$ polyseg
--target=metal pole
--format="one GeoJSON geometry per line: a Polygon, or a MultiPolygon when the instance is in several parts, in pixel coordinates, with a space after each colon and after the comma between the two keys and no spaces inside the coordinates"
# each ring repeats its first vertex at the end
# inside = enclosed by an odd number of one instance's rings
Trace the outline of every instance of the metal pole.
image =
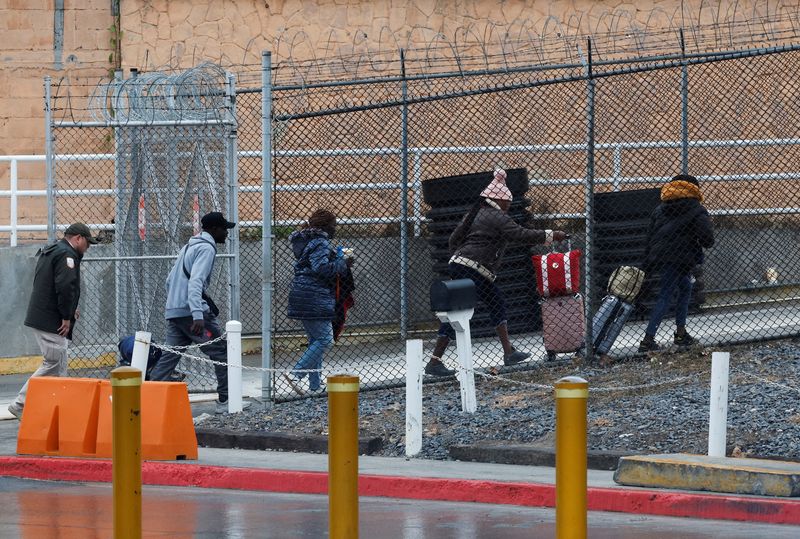
{"type": "Polygon", "coordinates": [[[53,163],[53,139],[52,126],[53,122],[52,115],[51,90],[51,78],[48,76],[44,78],[45,100],[45,125],[46,165],[46,179],[47,201],[48,206],[47,211],[47,224],[48,242],[54,242],[56,239],[56,224],[54,186],[53,163]]]}
{"type": "Polygon", "coordinates": [[[400,337],[405,340],[407,335],[408,317],[408,292],[407,288],[408,272],[408,251],[409,247],[408,236],[408,123],[407,84],[405,68],[405,59],[404,50],[400,49],[402,83],[401,84],[403,105],[401,111],[401,189],[400,252],[400,337]]]}
{"type": "Polygon", "coordinates": [[[729,365],[730,356],[729,352],[712,352],[712,359],[709,426],[708,455],[712,457],[726,457],[726,440],[728,397],[729,365]]]}
{"type": "Polygon", "coordinates": [[[587,413],[588,383],[583,378],[568,376],[557,381],[555,385],[556,413],[556,539],[585,539],[587,535],[587,413]]]}
{"type": "Polygon", "coordinates": [[[334,539],[357,539],[358,535],[358,403],[359,377],[350,375],[334,375],[327,378],[329,418],[329,437],[328,442],[329,464],[329,538],[334,539]]]}
{"type": "Polygon", "coordinates": [[[591,38],[588,38],[587,91],[587,176],[585,194],[586,215],[585,220],[585,270],[586,334],[586,357],[589,361],[593,356],[592,322],[594,310],[592,267],[594,227],[594,206],[593,202],[595,169],[595,82],[592,72],[592,45],[591,38]]]}
{"type": "Polygon", "coordinates": [[[406,340],[406,445],[405,452],[408,457],[417,455],[421,450],[422,444],[422,414],[423,344],[422,340],[406,340]]]}
{"type": "Polygon", "coordinates": [[[141,472],[141,397],[142,372],[132,367],[120,367],[111,371],[112,401],[112,439],[113,519],[114,539],[140,539],[142,535],[141,472]]]}
{"type": "Polygon", "coordinates": [[[152,335],[150,332],[138,331],[135,334],[134,344],[130,366],[146,374],[150,346],[152,335]]]}
{"type": "MultiPolygon", "coordinates": [[[[238,167],[237,136],[238,126],[235,122],[228,130],[227,143],[227,162],[226,173],[228,177],[229,201],[228,199],[230,221],[239,224],[238,199],[238,167]]],[[[230,293],[229,304],[229,319],[234,320],[241,320],[240,311],[240,261],[239,257],[240,249],[240,227],[236,226],[229,238],[229,251],[234,255],[229,264],[230,293]]],[[[235,75],[227,74],[227,89],[230,112],[232,121],[236,122],[237,115],[236,106],[235,75]]]]}
{"type": "Polygon", "coordinates": [[[681,87],[681,98],[682,102],[681,115],[681,147],[682,151],[681,158],[681,168],[682,174],[688,174],[689,144],[688,121],[688,65],[685,60],[685,42],[683,29],[681,27],[680,33],[682,68],[681,87]]]}
{"type": "MultiPolygon", "coordinates": [[[[272,369],[271,344],[272,319],[271,313],[273,290],[272,231],[271,227],[272,219],[272,173],[271,162],[272,148],[271,143],[272,139],[271,120],[272,113],[271,76],[271,55],[270,51],[263,51],[262,56],[262,368],[267,369],[272,369]]],[[[262,375],[262,398],[266,407],[270,406],[272,401],[272,378],[271,371],[265,370],[262,375]]]]}
{"type": "Polygon", "coordinates": [[[10,200],[10,246],[17,246],[17,209],[18,199],[17,195],[18,183],[18,173],[17,160],[13,158],[10,163],[10,189],[11,193],[10,200]]]}
{"type": "Polygon", "coordinates": [[[228,374],[228,385],[229,389],[228,410],[229,413],[237,413],[243,411],[242,369],[242,346],[241,341],[242,325],[239,321],[231,320],[226,323],[227,340],[228,374]]]}

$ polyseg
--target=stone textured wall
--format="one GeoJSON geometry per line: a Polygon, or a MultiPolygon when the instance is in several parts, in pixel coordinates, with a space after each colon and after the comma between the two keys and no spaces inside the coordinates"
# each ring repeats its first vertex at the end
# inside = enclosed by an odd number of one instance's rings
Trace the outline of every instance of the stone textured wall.
{"type": "MultiPolygon", "coordinates": [[[[105,75],[109,67],[111,13],[109,0],[82,0],[78,2],[64,2],[63,21],[63,38],[60,55],[55,52],[55,17],[53,0],[0,0],[0,120],[0,155],[44,154],[44,76],[50,76],[55,84],[61,78],[83,85],[105,75]]],[[[46,224],[46,204],[42,198],[20,199],[18,218],[21,223],[46,224]]],[[[44,164],[21,164],[19,168],[19,189],[44,189],[44,164]]],[[[9,221],[9,205],[7,197],[0,197],[0,224],[7,225],[9,221]]],[[[0,189],[8,189],[9,167],[7,163],[0,163],[0,189]]],[[[20,239],[35,237],[35,234],[20,232],[20,239]]],[[[0,243],[5,244],[8,234],[0,234],[0,243]]]]}
{"type": "MultiPolygon", "coordinates": [[[[184,68],[211,59],[242,73],[241,85],[257,85],[261,50],[272,50],[276,62],[335,59],[343,54],[382,53],[395,60],[399,49],[424,48],[445,56],[454,50],[463,51],[503,50],[510,41],[548,38],[557,41],[559,35],[625,33],[635,27],[644,35],[666,35],[665,30],[682,26],[739,22],[764,17],[779,18],[794,14],[798,0],[770,4],[757,0],[724,0],[718,3],[705,0],[648,0],[634,3],[615,0],[563,0],[559,1],[509,0],[494,2],[483,0],[121,0],[122,66],[150,70],[167,67],[184,68]]],[[[54,0],[0,0],[0,150],[0,154],[44,154],[43,76],[66,80],[58,90],[83,107],[88,90],[112,68],[111,0],[64,1],[62,51],[56,54],[54,0]]],[[[21,200],[20,222],[43,223],[46,213],[41,199],[21,200]]],[[[19,187],[37,189],[43,186],[43,167],[30,165],[19,187]]],[[[0,162],[0,190],[8,187],[9,166],[0,162]]],[[[7,224],[8,200],[0,197],[0,223],[7,224]]],[[[715,32],[725,34],[725,24],[715,32]]]]}

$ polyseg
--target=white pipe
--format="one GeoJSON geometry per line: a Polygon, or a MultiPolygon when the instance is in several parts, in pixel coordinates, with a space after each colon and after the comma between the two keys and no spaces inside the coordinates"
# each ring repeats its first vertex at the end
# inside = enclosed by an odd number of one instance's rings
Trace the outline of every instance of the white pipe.
{"type": "Polygon", "coordinates": [[[141,371],[143,381],[146,375],[149,352],[149,350],[151,343],[151,333],[143,331],[136,331],[131,364],[131,366],[141,371]]]}
{"type": "Polygon", "coordinates": [[[418,454],[422,446],[422,377],[423,345],[422,340],[406,340],[406,456],[410,457],[418,454]]]}
{"type": "Polygon", "coordinates": [[[11,160],[10,167],[10,189],[11,193],[10,202],[10,224],[11,228],[10,235],[10,244],[12,247],[17,245],[17,219],[18,209],[17,205],[18,201],[17,193],[18,175],[17,160],[11,160]]]}
{"type": "Polygon", "coordinates": [[[228,374],[228,389],[229,393],[228,404],[228,409],[229,413],[235,413],[243,411],[242,382],[242,348],[241,339],[242,325],[240,321],[231,320],[226,323],[227,340],[228,374]]]}
{"type": "Polygon", "coordinates": [[[726,352],[712,352],[710,408],[708,455],[714,457],[724,457],[726,453],[726,441],[728,394],[729,362],[730,354],[726,352]]]}

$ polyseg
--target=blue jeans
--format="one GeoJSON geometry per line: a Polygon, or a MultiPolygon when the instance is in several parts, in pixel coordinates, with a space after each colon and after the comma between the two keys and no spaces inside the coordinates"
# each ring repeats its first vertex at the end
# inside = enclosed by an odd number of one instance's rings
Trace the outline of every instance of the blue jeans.
{"type": "MultiPolygon", "coordinates": [[[[507,319],[506,314],[504,298],[502,292],[496,284],[486,278],[477,271],[464,265],[454,263],[450,263],[448,267],[449,275],[451,279],[471,279],[475,284],[477,297],[488,309],[493,327],[496,327],[506,323],[507,319]]],[[[437,336],[446,336],[451,340],[455,339],[455,332],[449,323],[441,323],[437,336]]]]}
{"type": "MultiPolygon", "coordinates": [[[[314,369],[322,369],[324,354],[333,344],[333,333],[332,322],[329,320],[302,320],[305,331],[308,337],[309,343],[307,348],[295,366],[293,370],[314,369]]],[[[300,378],[308,374],[309,378],[309,389],[314,391],[320,388],[320,372],[310,372],[308,373],[300,372],[295,374],[300,378]]]]}
{"type": "Polygon", "coordinates": [[[660,281],[660,291],[645,333],[650,336],[655,336],[661,322],[669,307],[674,292],[677,287],[676,313],[675,318],[677,327],[685,327],[693,283],[690,273],[686,273],[671,265],[663,267],[663,272],[660,281]]]}

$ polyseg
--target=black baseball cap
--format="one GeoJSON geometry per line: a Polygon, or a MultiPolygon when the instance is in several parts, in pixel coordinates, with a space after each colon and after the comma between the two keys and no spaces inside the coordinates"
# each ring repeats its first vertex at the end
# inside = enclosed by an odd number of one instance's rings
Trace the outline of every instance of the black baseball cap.
{"type": "Polygon", "coordinates": [[[91,232],[89,228],[85,223],[77,222],[70,225],[65,231],[64,235],[78,235],[82,236],[86,238],[89,244],[98,244],[99,242],[96,238],[92,237],[91,232]]]}
{"type": "Polygon", "coordinates": [[[203,216],[201,219],[202,228],[205,229],[213,227],[222,227],[230,229],[236,226],[236,224],[232,222],[226,220],[221,212],[210,212],[203,216]]]}

